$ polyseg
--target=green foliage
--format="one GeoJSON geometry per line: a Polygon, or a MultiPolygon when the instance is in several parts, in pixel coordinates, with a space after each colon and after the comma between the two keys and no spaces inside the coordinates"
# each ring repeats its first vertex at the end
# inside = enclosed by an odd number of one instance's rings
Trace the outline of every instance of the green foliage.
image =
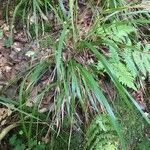
{"type": "Polygon", "coordinates": [[[150,147],[150,139],[143,139],[143,141],[138,144],[136,149],[139,150],[147,150],[148,147],[150,147]]]}
{"type": "Polygon", "coordinates": [[[44,33],[44,20],[45,21],[49,20],[48,19],[46,15],[46,13],[48,9],[48,5],[50,5],[50,3],[46,0],[35,0],[31,1],[29,0],[23,1],[25,0],[19,0],[21,1],[16,1],[16,5],[13,14],[13,18],[11,24],[11,34],[13,34],[13,26],[15,23],[16,18],[19,16],[27,30],[28,35],[31,37],[32,35],[36,35],[35,36],[38,41],[39,31],[39,27],[41,26],[43,27],[42,29],[44,33]],[[31,26],[31,30],[30,28],[31,26]]]}
{"type": "Polygon", "coordinates": [[[20,150],[20,149],[24,150],[25,148],[25,146],[19,138],[18,140],[16,134],[14,134],[9,140],[9,142],[13,147],[14,150],[20,150]]]}
{"type": "Polygon", "coordinates": [[[132,52],[131,54],[130,50],[126,49],[124,52],[123,57],[126,64],[127,68],[131,73],[135,80],[136,76],[137,78],[138,72],[137,68],[134,62],[134,60],[132,56],[132,52]]]}
{"type": "Polygon", "coordinates": [[[125,50],[123,56],[124,54],[124,62],[125,62],[133,77],[136,78],[138,76],[143,76],[145,78],[150,75],[150,53],[149,53],[150,51],[149,44],[147,44],[143,46],[143,49],[141,44],[140,47],[138,50],[133,50],[131,53],[131,50],[125,50]]]}
{"type": "MultiPolygon", "coordinates": [[[[99,60],[101,60],[102,63],[105,68],[106,72],[110,77],[112,81],[115,85],[119,93],[119,94],[124,101],[127,105],[129,108],[130,109],[134,110],[133,109],[133,108],[131,104],[130,105],[130,100],[134,105],[139,111],[146,120],[147,120],[148,124],[150,124],[150,120],[149,119],[141,109],[137,102],[134,100],[127,90],[123,87],[122,87],[117,78],[112,68],[106,58],[101,54],[100,53],[91,43],[85,42],[84,41],[85,46],[87,46],[95,55],[99,60]]],[[[109,110],[108,106],[107,108],[106,106],[106,110],[109,112],[110,116],[112,119],[112,123],[114,124],[114,127],[116,127],[116,131],[117,131],[119,130],[117,128],[113,121],[114,118],[112,118],[113,117],[111,113],[113,112],[107,110],[109,110]]],[[[120,133],[118,132],[118,136],[120,133]]]]}
{"type": "MultiPolygon", "coordinates": [[[[11,138],[9,140],[9,144],[12,146],[13,150],[23,150],[27,149],[27,144],[24,140],[23,138],[19,138],[17,134],[13,134],[11,138]]],[[[35,140],[31,139],[28,145],[28,150],[45,150],[45,144],[40,142],[38,142],[35,140]]]]}
{"type": "MultiPolygon", "coordinates": [[[[145,130],[147,129],[148,132],[149,125],[145,122],[144,122],[142,117],[140,116],[138,112],[133,111],[127,108],[124,102],[119,99],[115,101],[114,102],[114,109],[117,115],[118,120],[122,127],[122,132],[127,143],[128,143],[126,149],[130,150],[134,149],[141,150],[146,150],[149,146],[150,143],[148,135],[145,130]]],[[[105,114],[98,114],[93,120],[90,124],[87,130],[86,135],[86,149],[89,150],[97,150],[101,149],[108,150],[108,149],[112,150],[116,150],[120,149],[120,146],[119,139],[115,130],[108,118],[109,117],[105,114]]]]}
{"type": "MultiPolygon", "coordinates": [[[[89,128],[87,134],[87,149],[93,149],[97,150],[102,149],[110,150],[117,149],[119,144],[118,139],[120,138],[123,150],[125,147],[123,136],[120,131],[120,127],[109,101],[105,96],[99,84],[99,72],[104,72],[108,74],[126,105],[131,108],[130,99],[136,107],[147,121],[149,123],[150,121],[143,112],[135,101],[121,84],[133,89],[136,90],[135,82],[139,75],[141,74],[146,77],[149,71],[150,55],[144,55],[143,52],[147,54],[149,53],[149,46],[146,44],[140,45],[137,36],[137,29],[135,25],[125,20],[132,18],[130,14],[139,14],[135,11],[130,13],[129,18],[125,11],[129,8],[123,8],[124,0],[103,1],[100,9],[103,10],[98,16],[91,20],[92,26],[94,28],[84,40],[83,38],[83,52],[86,48],[87,54],[91,53],[95,56],[93,59],[94,63],[98,62],[97,67],[99,71],[92,68],[92,65],[84,64],[86,61],[82,63],[76,58],[78,53],[76,46],[81,40],[77,38],[76,25],[80,19],[75,4],[73,0],[69,0],[69,16],[65,15],[66,11],[61,0],[60,7],[56,4],[54,8],[49,1],[45,0],[25,0],[27,1],[21,0],[16,5],[13,15],[11,33],[18,12],[21,12],[23,20],[26,25],[28,30],[32,30],[34,35],[39,39],[39,26],[41,25],[44,32],[44,22],[47,22],[47,10],[55,14],[53,20],[60,20],[55,24],[57,29],[61,23],[62,27],[56,33],[57,41],[52,40],[54,34],[47,39],[43,42],[44,48],[51,48],[51,54],[45,60],[41,60],[32,66],[26,76],[22,78],[22,82],[19,88],[19,96],[16,101],[3,98],[1,104],[5,105],[9,102],[16,102],[17,104],[12,109],[19,112],[20,116],[20,121],[27,138],[28,147],[32,149],[36,148],[37,141],[33,140],[33,136],[32,132],[35,128],[34,123],[38,121],[49,126],[50,125],[52,130],[57,127],[61,130],[63,119],[68,118],[70,124],[73,126],[77,117],[82,123],[82,117],[88,119],[91,113],[99,112],[99,105],[103,107],[108,114],[108,116],[104,114],[97,116],[89,128]],[[47,113],[41,115],[38,110],[47,93],[52,95],[48,95],[50,104],[53,107],[48,107],[47,113]],[[33,104],[33,108],[26,106],[26,101],[32,97],[32,91],[37,88],[38,89],[37,93],[32,98],[33,104]],[[106,46],[108,50],[107,55],[102,54],[100,53],[105,51],[102,46],[106,46]],[[41,80],[44,75],[49,79],[41,80]],[[64,60],[63,55],[64,53],[68,56],[64,60]],[[122,16],[122,10],[124,14],[122,16]]],[[[10,142],[12,146],[22,145],[22,150],[24,147],[24,143],[14,136],[10,142]]],[[[11,47],[11,41],[6,41],[6,46],[11,47]]],[[[69,143],[68,135],[64,136],[65,141],[69,143]]],[[[58,139],[58,144],[62,141],[58,138],[55,138],[55,143],[58,139]]],[[[36,133],[40,134],[42,131],[38,133],[39,129],[36,129],[36,133]]],[[[95,11],[99,12],[99,8],[95,11]]],[[[31,51],[29,51],[29,55],[31,55],[31,51]]]]}
{"type": "MultiPolygon", "coordinates": [[[[150,61],[149,44],[142,45],[141,43],[136,43],[133,45],[132,41],[131,32],[135,34],[136,30],[134,26],[130,24],[113,23],[112,25],[108,25],[108,26],[104,28],[103,26],[98,27],[96,31],[96,34],[102,38],[103,44],[104,44],[108,47],[109,51],[109,56],[108,60],[115,74],[119,81],[120,82],[124,85],[137,91],[137,87],[135,85],[136,78],[141,75],[142,76],[147,77],[147,74],[150,74],[150,61]]],[[[105,71],[100,61],[99,60],[97,67],[100,71],[105,71]]]]}
{"type": "MultiPolygon", "coordinates": [[[[112,63],[110,60],[110,64],[114,72],[120,83],[121,83],[126,86],[135,90],[137,90],[137,89],[134,83],[135,79],[130,72],[127,67],[123,63],[119,62],[118,63],[113,61],[112,63]]],[[[99,71],[100,69],[102,70],[104,68],[100,62],[99,62],[97,67],[99,71]]]]}
{"type": "Polygon", "coordinates": [[[86,136],[86,149],[89,150],[115,150],[117,149],[119,144],[118,139],[118,138],[117,134],[108,118],[109,117],[105,114],[101,114],[97,115],[90,125],[87,131],[86,136]]]}
{"type": "Polygon", "coordinates": [[[130,38],[129,38],[129,34],[133,33],[137,30],[136,29],[133,25],[125,23],[119,22],[113,21],[115,22],[110,23],[112,24],[101,25],[103,26],[99,25],[96,29],[96,33],[98,36],[102,36],[102,38],[108,40],[108,38],[116,42],[116,43],[119,42],[123,43],[126,42],[126,44],[130,44],[129,43],[131,44],[130,38]],[[126,39],[127,37],[128,39],[126,39]]]}
{"type": "Polygon", "coordinates": [[[84,138],[83,133],[82,134],[81,130],[76,130],[72,131],[71,136],[70,138],[70,131],[68,130],[69,128],[68,129],[63,126],[62,128],[64,129],[59,133],[59,135],[58,136],[54,135],[52,144],[51,145],[51,150],[67,150],[69,146],[70,150],[83,150],[84,143],[83,145],[84,138]],[[70,144],[69,142],[70,139],[70,144]]]}
{"type": "Polygon", "coordinates": [[[132,149],[145,150],[147,150],[143,148],[146,147],[150,147],[148,146],[149,140],[149,135],[145,132],[149,127],[149,126],[143,119],[139,114],[137,111],[133,111],[127,108],[126,107],[125,103],[119,99],[114,102],[114,109],[117,114],[117,116],[122,127],[122,131],[125,139],[128,144],[127,147],[127,149],[132,150],[132,149]],[[144,144],[145,142],[145,146],[144,144]],[[141,148],[138,148],[139,147],[141,148]]]}
{"type": "Polygon", "coordinates": [[[13,45],[13,39],[11,37],[4,40],[4,46],[8,48],[11,47],[12,43],[13,45]]]}
{"type": "Polygon", "coordinates": [[[4,38],[3,37],[3,32],[0,28],[0,39],[4,38]]]}
{"type": "Polygon", "coordinates": [[[133,51],[133,55],[132,53],[134,61],[137,66],[139,71],[143,74],[144,77],[146,77],[147,71],[150,75],[150,55],[149,57],[150,54],[148,53],[144,53],[144,50],[143,52],[135,51],[134,53],[133,51]]]}

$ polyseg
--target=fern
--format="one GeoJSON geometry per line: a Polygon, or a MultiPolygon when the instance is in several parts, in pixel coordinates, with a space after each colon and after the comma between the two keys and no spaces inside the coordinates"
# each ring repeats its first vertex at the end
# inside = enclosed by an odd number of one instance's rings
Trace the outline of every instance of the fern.
{"type": "Polygon", "coordinates": [[[119,55],[115,48],[114,48],[110,46],[109,48],[111,52],[111,56],[114,60],[115,58],[116,63],[118,61],[119,63],[120,57],[119,59],[119,55]]]}
{"type": "Polygon", "coordinates": [[[133,51],[133,55],[132,53],[134,60],[134,61],[137,66],[139,70],[144,76],[145,78],[147,74],[147,71],[150,75],[150,55],[148,54],[142,53],[144,52],[135,51],[134,53],[133,51]]]}
{"type": "Polygon", "coordinates": [[[105,114],[100,114],[102,115],[97,115],[96,117],[90,125],[87,131],[86,138],[86,149],[89,150],[116,150],[119,144],[118,139],[118,138],[117,134],[115,130],[112,126],[109,120],[107,115],[105,114]]]}
{"type": "Polygon", "coordinates": [[[123,57],[127,67],[135,79],[137,77],[138,73],[138,71],[135,64],[132,56],[132,52],[131,52],[127,50],[125,50],[123,54],[123,57]]]}
{"type": "Polygon", "coordinates": [[[132,53],[135,64],[139,67],[138,68],[145,77],[146,75],[146,70],[144,64],[142,63],[142,59],[140,53],[141,52],[135,51],[134,53],[133,51],[133,55],[132,53]]]}
{"type": "Polygon", "coordinates": [[[142,56],[142,62],[143,62],[146,69],[146,72],[147,70],[150,75],[150,57],[146,54],[141,54],[142,56]]]}
{"type": "Polygon", "coordinates": [[[113,22],[111,25],[99,26],[98,27],[96,31],[96,34],[103,37],[104,39],[108,39],[108,38],[116,42],[126,43],[127,45],[131,45],[131,41],[129,37],[129,34],[134,32],[137,30],[131,25],[129,25],[117,22],[113,22]]]}
{"type": "Polygon", "coordinates": [[[142,76],[146,77],[148,73],[149,75],[150,73],[150,54],[149,52],[150,48],[149,44],[148,44],[143,47],[143,51],[142,48],[141,43],[137,43],[136,47],[135,45],[136,50],[132,51],[130,48],[130,50],[126,49],[125,50],[123,54],[124,62],[125,62],[133,77],[135,78],[139,75],[141,74],[142,76]]]}
{"type": "Polygon", "coordinates": [[[127,68],[123,63],[119,62],[120,63],[112,63],[112,66],[114,67],[112,67],[119,81],[120,82],[124,85],[135,90],[137,90],[134,84],[134,80],[136,80],[134,78],[127,68]]]}
{"type": "MultiPolygon", "coordinates": [[[[98,28],[96,34],[100,35],[103,41],[102,43],[108,47],[110,55],[109,56],[108,60],[111,66],[114,71],[117,78],[118,78],[119,82],[126,86],[135,90],[137,90],[137,89],[134,83],[136,79],[141,75],[146,78],[148,73],[150,77],[150,44],[145,44],[145,46],[143,46],[141,42],[139,42],[134,45],[130,36],[130,34],[135,32],[136,31],[135,27],[132,26],[134,25],[127,24],[129,25],[116,22],[113,23],[113,24],[105,26],[105,29],[103,26],[99,27],[98,28]]],[[[97,69],[103,72],[105,71],[103,66],[99,60],[97,67],[97,69]]]]}
{"type": "MultiPolygon", "coordinates": [[[[132,76],[131,72],[130,72],[126,66],[126,65],[119,61],[120,62],[113,60],[115,59],[111,59],[110,61],[109,59],[109,62],[114,72],[120,83],[121,83],[126,86],[135,90],[137,90],[136,86],[134,84],[134,80],[135,80],[134,76],[132,76]]],[[[103,71],[104,67],[103,67],[101,62],[99,60],[98,64],[97,69],[103,71]]]]}
{"type": "Polygon", "coordinates": [[[131,41],[129,37],[128,36],[129,34],[136,31],[134,27],[130,25],[124,24],[118,24],[120,25],[117,24],[116,26],[112,28],[113,34],[113,38],[112,39],[117,42],[127,43],[125,44],[130,45],[131,45],[131,41]]]}

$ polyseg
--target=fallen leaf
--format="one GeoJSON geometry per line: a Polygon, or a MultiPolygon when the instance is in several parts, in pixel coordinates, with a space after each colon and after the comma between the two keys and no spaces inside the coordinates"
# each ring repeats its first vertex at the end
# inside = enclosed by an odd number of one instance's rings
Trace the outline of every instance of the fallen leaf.
{"type": "Polygon", "coordinates": [[[29,57],[31,57],[36,54],[35,53],[34,51],[28,51],[25,55],[29,57]]]}
{"type": "Polygon", "coordinates": [[[4,65],[7,63],[7,59],[6,58],[2,56],[0,59],[0,67],[6,66],[4,65]]]}

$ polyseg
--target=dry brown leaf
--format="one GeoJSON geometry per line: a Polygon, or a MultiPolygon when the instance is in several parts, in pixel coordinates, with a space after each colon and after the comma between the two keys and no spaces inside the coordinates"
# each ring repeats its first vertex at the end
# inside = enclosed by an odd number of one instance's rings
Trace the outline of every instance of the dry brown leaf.
{"type": "Polygon", "coordinates": [[[12,114],[12,110],[8,107],[9,108],[0,108],[0,124],[1,126],[5,124],[6,122],[7,117],[8,117],[12,114]]]}
{"type": "Polygon", "coordinates": [[[2,56],[1,58],[0,56],[0,67],[2,67],[6,65],[7,61],[7,59],[6,58],[2,56]]]}
{"type": "Polygon", "coordinates": [[[5,33],[5,31],[9,31],[10,28],[9,25],[8,26],[5,22],[1,27],[5,33]]]}

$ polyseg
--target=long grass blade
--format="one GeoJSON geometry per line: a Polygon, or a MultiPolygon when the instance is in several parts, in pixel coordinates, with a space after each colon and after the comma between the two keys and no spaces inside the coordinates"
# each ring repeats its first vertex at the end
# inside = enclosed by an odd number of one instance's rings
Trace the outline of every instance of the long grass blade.
{"type": "Polygon", "coordinates": [[[119,92],[121,97],[124,99],[129,108],[132,108],[131,103],[130,105],[129,99],[133,102],[134,106],[138,109],[147,122],[150,124],[150,120],[144,113],[141,109],[142,108],[138,107],[137,103],[135,103],[135,100],[130,96],[128,95],[130,95],[123,87],[119,82],[115,75],[115,74],[109,65],[109,63],[107,61],[98,51],[93,45],[87,42],[85,42],[85,44],[88,48],[92,49],[91,50],[100,61],[101,59],[101,61],[105,68],[107,72],[111,78],[119,92]]]}

